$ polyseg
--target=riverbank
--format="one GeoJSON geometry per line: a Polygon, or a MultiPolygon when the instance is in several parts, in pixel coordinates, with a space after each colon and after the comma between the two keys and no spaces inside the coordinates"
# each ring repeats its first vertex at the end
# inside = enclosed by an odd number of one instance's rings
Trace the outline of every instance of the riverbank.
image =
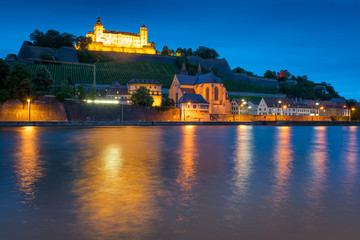
{"type": "Polygon", "coordinates": [[[86,127],[107,126],[181,126],[188,125],[211,126],[217,126],[240,125],[252,125],[275,126],[360,126],[360,121],[350,121],[352,122],[344,121],[340,122],[332,121],[266,121],[240,122],[223,122],[219,121],[215,122],[214,121],[206,122],[200,122],[166,121],[168,122],[160,121],[126,121],[122,122],[116,121],[29,121],[2,121],[0,123],[0,127],[21,127],[26,126],[61,127],[82,126],[86,127]]]}

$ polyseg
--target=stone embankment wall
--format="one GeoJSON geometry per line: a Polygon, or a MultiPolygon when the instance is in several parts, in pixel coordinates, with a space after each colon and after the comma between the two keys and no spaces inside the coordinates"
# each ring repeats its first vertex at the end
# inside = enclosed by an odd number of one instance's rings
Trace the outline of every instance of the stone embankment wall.
{"type": "MultiPolygon", "coordinates": [[[[47,96],[31,102],[30,107],[30,121],[67,121],[67,117],[65,112],[64,105],[61,103],[56,101],[55,97],[51,96],[47,96]]],[[[29,116],[28,105],[27,103],[23,103],[19,100],[11,100],[5,102],[0,105],[0,121],[29,121],[29,116]]]]}
{"type": "Polygon", "coordinates": [[[326,116],[294,116],[282,115],[284,116],[278,115],[235,115],[215,114],[211,114],[210,118],[212,122],[213,121],[239,121],[243,122],[262,121],[331,121],[331,118],[326,116]]]}
{"type": "Polygon", "coordinates": [[[144,107],[129,105],[120,105],[116,104],[112,105],[108,104],[92,104],[86,103],[66,102],[65,106],[68,116],[69,121],[125,121],[178,121],[180,118],[180,109],[172,109],[164,111],[157,108],[148,107],[144,107]]]}

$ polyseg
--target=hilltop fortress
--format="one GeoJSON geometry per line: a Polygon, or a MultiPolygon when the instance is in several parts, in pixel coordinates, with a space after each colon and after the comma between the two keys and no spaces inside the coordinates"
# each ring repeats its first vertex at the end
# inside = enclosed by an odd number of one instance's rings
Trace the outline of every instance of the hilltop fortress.
{"type": "Polygon", "coordinates": [[[98,19],[94,27],[94,31],[86,33],[86,37],[90,37],[92,39],[92,43],[88,45],[88,50],[93,51],[118,52],[128,53],[149,54],[156,54],[155,43],[148,42],[148,31],[144,24],[140,29],[140,33],[130,33],[126,32],[105,30],[99,16],[98,19]]]}

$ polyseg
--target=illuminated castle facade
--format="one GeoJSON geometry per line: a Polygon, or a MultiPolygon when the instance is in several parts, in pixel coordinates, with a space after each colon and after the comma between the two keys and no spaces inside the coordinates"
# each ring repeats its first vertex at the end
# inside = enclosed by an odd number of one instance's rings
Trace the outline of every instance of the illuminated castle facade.
{"type": "Polygon", "coordinates": [[[110,31],[105,29],[99,17],[94,27],[94,31],[86,33],[86,37],[91,37],[92,41],[88,46],[88,50],[93,51],[121,52],[129,53],[150,54],[156,54],[155,45],[156,44],[148,42],[148,31],[144,24],[140,29],[140,33],[132,33],[116,31],[110,31]]]}

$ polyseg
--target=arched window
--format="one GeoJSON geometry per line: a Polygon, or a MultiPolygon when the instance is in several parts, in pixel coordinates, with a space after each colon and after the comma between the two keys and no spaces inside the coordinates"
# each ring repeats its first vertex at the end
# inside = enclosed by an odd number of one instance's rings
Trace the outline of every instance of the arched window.
{"type": "Polygon", "coordinates": [[[209,101],[209,89],[207,86],[206,91],[206,101],[210,102],[209,101]]]}
{"type": "Polygon", "coordinates": [[[218,87],[215,87],[215,101],[219,100],[218,99],[218,93],[219,95],[218,87]]]}

